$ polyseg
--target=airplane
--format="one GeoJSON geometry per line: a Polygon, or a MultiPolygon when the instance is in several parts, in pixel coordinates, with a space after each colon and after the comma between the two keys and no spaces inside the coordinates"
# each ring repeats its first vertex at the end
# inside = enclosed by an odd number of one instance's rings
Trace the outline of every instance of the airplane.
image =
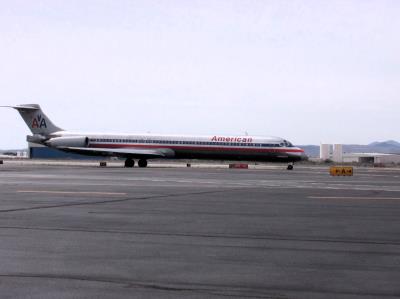
{"type": "Polygon", "coordinates": [[[288,171],[293,169],[294,162],[308,159],[303,149],[294,146],[287,140],[277,137],[237,136],[216,135],[206,136],[161,135],[153,134],[98,134],[66,131],[57,126],[47,117],[38,104],[26,104],[15,106],[0,106],[17,109],[33,134],[27,136],[27,141],[63,151],[95,156],[111,156],[125,159],[124,167],[134,167],[137,158],[139,167],[147,167],[149,159],[161,158],[172,159],[193,159],[254,161],[275,162],[288,162],[288,171]]]}

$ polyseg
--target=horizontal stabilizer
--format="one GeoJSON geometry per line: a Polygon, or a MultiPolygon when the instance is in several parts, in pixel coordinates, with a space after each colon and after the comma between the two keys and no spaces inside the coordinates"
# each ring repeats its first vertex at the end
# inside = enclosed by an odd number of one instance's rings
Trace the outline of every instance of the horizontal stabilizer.
{"type": "Polygon", "coordinates": [[[33,104],[25,104],[27,105],[10,106],[0,106],[1,107],[7,108],[11,108],[19,110],[19,109],[24,110],[38,110],[40,109],[39,105],[33,104]]]}

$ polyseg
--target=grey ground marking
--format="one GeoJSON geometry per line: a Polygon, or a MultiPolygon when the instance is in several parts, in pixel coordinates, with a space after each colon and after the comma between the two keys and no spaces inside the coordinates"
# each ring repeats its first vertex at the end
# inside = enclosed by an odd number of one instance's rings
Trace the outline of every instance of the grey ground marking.
{"type": "Polygon", "coordinates": [[[263,240],[284,241],[288,241],[311,242],[316,243],[320,242],[327,243],[361,244],[378,245],[400,245],[400,240],[397,242],[385,240],[375,240],[377,241],[358,239],[350,239],[316,237],[312,238],[308,237],[271,235],[263,236],[220,234],[200,234],[181,232],[183,233],[165,232],[143,231],[130,231],[96,230],[75,229],[69,228],[52,228],[30,227],[22,227],[0,226],[0,229],[34,230],[41,231],[60,231],[73,232],[96,233],[116,234],[139,235],[167,236],[182,237],[213,238],[235,239],[250,240],[263,240]]]}
{"type": "Polygon", "coordinates": [[[149,282],[134,281],[126,279],[117,279],[109,277],[93,276],[64,275],[25,273],[13,273],[9,274],[0,274],[0,277],[7,278],[26,278],[35,279],[58,280],[73,280],[87,282],[108,283],[120,285],[124,286],[126,288],[137,288],[161,290],[171,292],[192,292],[211,295],[216,295],[229,297],[250,298],[270,298],[283,299],[288,297],[282,296],[269,291],[268,289],[258,288],[235,287],[223,285],[201,284],[193,284],[188,285],[173,283],[156,284],[149,282]]]}
{"type": "Polygon", "coordinates": [[[186,193],[166,194],[149,196],[137,197],[131,197],[119,199],[101,200],[92,201],[88,202],[68,203],[61,204],[55,205],[47,205],[32,207],[24,208],[6,209],[0,210],[0,213],[4,213],[24,211],[47,209],[66,207],[80,206],[89,205],[94,205],[112,203],[131,201],[139,200],[156,199],[175,197],[195,195],[202,195],[216,193],[226,192],[228,190],[216,190],[214,191],[192,192],[186,193]]]}

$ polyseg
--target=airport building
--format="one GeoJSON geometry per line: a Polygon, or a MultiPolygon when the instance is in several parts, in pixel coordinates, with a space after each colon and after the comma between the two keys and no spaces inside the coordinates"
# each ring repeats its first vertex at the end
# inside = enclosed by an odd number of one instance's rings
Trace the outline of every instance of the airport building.
{"type": "Polygon", "coordinates": [[[63,151],[48,147],[38,144],[32,143],[28,143],[29,158],[34,159],[80,159],[85,160],[83,159],[89,160],[98,159],[102,157],[94,156],[89,156],[72,153],[63,152],[63,151]]]}
{"type": "Polygon", "coordinates": [[[321,144],[320,147],[320,159],[324,161],[327,160],[331,160],[335,162],[343,162],[343,145],[341,144],[332,144],[334,145],[328,144],[321,144]]]}

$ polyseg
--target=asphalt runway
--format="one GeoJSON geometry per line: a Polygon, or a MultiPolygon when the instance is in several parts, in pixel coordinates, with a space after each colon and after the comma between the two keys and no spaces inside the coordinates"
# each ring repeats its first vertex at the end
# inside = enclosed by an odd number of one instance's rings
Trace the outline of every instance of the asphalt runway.
{"type": "Polygon", "coordinates": [[[297,167],[293,172],[282,169],[243,170],[210,168],[168,168],[126,169],[117,167],[103,168],[88,166],[17,165],[6,161],[0,168],[0,298],[261,298],[400,298],[400,169],[355,169],[355,177],[330,177],[327,168],[297,167]]]}

